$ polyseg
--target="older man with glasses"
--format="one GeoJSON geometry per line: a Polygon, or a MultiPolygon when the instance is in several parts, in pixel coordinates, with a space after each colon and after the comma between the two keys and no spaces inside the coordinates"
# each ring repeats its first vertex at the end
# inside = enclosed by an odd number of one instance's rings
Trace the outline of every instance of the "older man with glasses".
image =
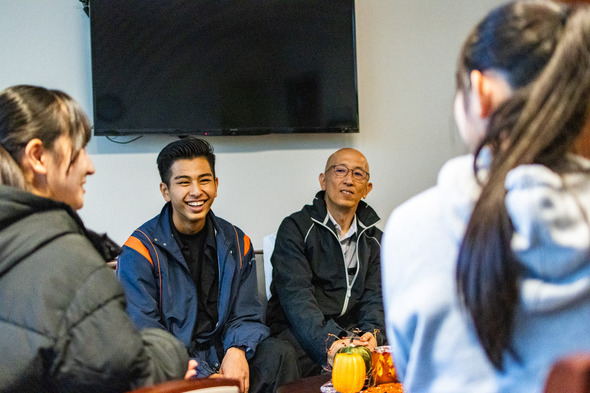
{"type": "Polygon", "coordinates": [[[272,255],[273,275],[270,298],[267,310],[267,322],[271,329],[271,334],[290,342],[298,354],[302,377],[319,374],[335,351],[352,338],[356,344],[372,348],[385,342],[385,328],[381,289],[380,260],[380,244],[382,233],[376,226],[379,218],[375,211],[363,201],[372,189],[368,163],[364,155],[355,149],[346,148],[337,151],[329,157],[324,172],[319,175],[321,190],[317,193],[312,205],[307,205],[301,210],[285,218],[278,229],[274,251],[272,255]]]}

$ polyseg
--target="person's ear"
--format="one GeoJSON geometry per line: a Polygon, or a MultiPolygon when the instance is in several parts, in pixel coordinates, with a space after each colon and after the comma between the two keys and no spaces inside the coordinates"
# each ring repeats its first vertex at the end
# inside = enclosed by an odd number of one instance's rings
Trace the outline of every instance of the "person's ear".
{"type": "Polygon", "coordinates": [[[325,191],[326,189],[325,179],[325,175],[324,173],[320,173],[319,177],[319,181],[321,188],[322,191],[325,191]]]}
{"type": "Polygon", "coordinates": [[[479,70],[473,70],[470,74],[470,78],[472,90],[472,94],[476,97],[479,105],[479,116],[482,118],[486,118],[490,116],[491,110],[491,99],[490,95],[489,86],[487,79],[479,70]]]}
{"type": "Polygon", "coordinates": [[[502,103],[512,94],[512,88],[504,76],[499,72],[491,70],[487,70],[482,72],[478,70],[473,70],[470,74],[470,79],[472,88],[472,92],[479,101],[479,114],[481,118],[488,118],[498,107],[502,103]]]}
{"type": "Polygon", "coordinates": [[[167,185],[163,182],[161,182],[160,185],[160,190],[163,197],[166,202],[170,202],[171,198],[170,199],[169,189],[167,185]]]}
{"type": "Polygon", "coordinates": [[[372,189],[372,185],[373,186],[371,182],[368,182],[367,184],[366,191],[363,196],[363,199],[367,199],[366,198],[372,189]]]}
{"type": "Polygon", "coordinates": [[[211,196],[213,197],[217,197],[217,192],[218,186],[219,184],[218,179],[216,176],[214,179],[214,186],[215,184],[214,190],[211,196]]]}
{"type": "Polygon", "coordinates": [[[21,160],[21,165],[24,171],[31,171],[37,174],[46,175],[48,170],[47,165],[47,155],[51,153],[46,149],[45,149],[41,140],[36,137],[28,142],[24,149],[23,154],[21,160]]]}

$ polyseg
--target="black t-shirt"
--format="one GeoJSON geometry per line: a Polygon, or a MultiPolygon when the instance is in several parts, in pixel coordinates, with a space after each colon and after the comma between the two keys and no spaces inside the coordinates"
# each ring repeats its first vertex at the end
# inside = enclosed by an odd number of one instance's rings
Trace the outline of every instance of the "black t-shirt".
{"type": "Polygon", "coordinates": [[[208,215],[204,228],[198,233],[191,235],[183,234],[177,231],[173,224],[171,224],[174,236],[177,240],[181,251],[190,271],[197,290],[197,315],[196,322],[193,332],[193,340],[200,341],[199,338],[205,333],[209,333],[213,331],[218,321],[218,303],[219,271],[214,227],[208,215]]]}

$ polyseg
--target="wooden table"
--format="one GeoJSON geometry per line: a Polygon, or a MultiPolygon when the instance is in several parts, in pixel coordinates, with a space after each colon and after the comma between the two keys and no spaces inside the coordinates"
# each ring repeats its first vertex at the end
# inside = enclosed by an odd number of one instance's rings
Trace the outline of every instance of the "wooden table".
{"type": "MultiPolygon", "coordinates": [[[[330,380],[332,374],[322,374],[322,375],[304,378],[282,386],[278,389],[277,393],[321,393],[320,387],[330,380]]],[[[400,393],[404,391],[401,383],[387,383],[363,390],[363,392],[372,391],[377,391],[381,393],[390,392],[400,393]]]]}
{"type": "Polygon", "coordinates": [[[307,377],[287,384],[282,386],[278,389],[278,393],[320,393],[320,389],[322,385],[330,380],[331,374],[328,373],[317,376],[307,377]]]}

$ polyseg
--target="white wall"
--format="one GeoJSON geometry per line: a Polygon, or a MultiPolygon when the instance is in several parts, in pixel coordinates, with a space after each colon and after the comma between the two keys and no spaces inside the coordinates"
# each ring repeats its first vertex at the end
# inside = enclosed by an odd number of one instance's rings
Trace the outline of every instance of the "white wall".
{"type": "MultiPolygon", "coordinates": [[[[371,179],[375,187],[367,200],[382,217],[381,228],[392,209],[409,197],[433,184],[439,167],[446,159],[463,151],[452,118],[455,62],[461,43],[472,26],[491,8],[502,3],[498,0],[356,0],[358,83],[360,107],[360,133],[355,135],[280,135],[241,137],[209,137],[217,152],[218,197],[213,207],[216,214],[233,222],[250,235],[256,248],[262,248],[262,236],[275,231],[283,217],[309,203],[319,187],[317,179],[329,154],[341,147],[355,147],[366,155],[371,166],[371,179]]],[[[15,84],[26,83],[61,89],[74,96],[92,118],[92,105],[89,30],[89,21],[78,0],[0,0],[0,90],[15,84]]],[[[93,137],[88,148],[96,167],[96,174],[88,179],[85,207],[79,212],[89,228],[107,233],[118,242],[124,242],[133,229],[159,212],[163,202],[159,192],[155,158],[160,149],[175,138],[162,136],[147,136],[129,144],[116,144],[103,137],[93,137]]]]}

